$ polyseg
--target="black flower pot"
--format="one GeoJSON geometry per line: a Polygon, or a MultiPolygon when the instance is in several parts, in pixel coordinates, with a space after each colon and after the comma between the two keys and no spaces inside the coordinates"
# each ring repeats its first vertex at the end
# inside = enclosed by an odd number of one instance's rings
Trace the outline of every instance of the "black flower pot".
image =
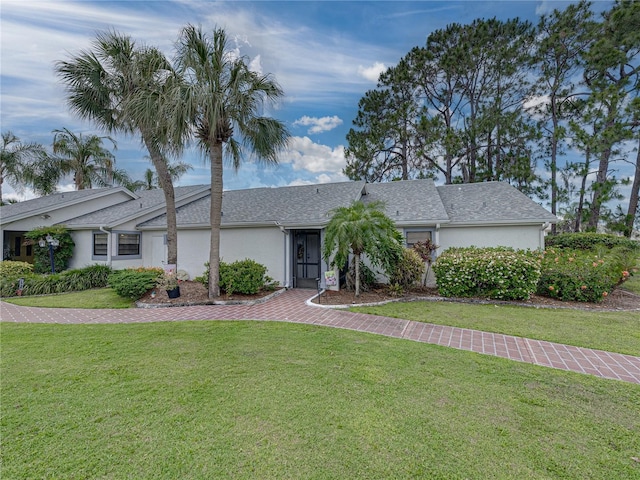
{"type": "Polygon", "coordinates": [[[179,286],[178,286],[173,289],[169,290],[166,290],[168,297],[171,299],[180,297],[180,290],[179,286]]]}

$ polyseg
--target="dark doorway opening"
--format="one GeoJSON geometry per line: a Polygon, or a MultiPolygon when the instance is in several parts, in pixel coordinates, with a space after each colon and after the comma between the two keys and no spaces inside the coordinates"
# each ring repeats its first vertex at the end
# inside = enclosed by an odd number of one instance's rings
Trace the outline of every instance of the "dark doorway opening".
{"type": "Polygon", "coordinates": [[[321,272],[320,235],[320,231],[315,231],[296,231],[294,237],[293,259],[295,284],[294,282],[294,287],[299,288],[317,288],[321,272]]]}

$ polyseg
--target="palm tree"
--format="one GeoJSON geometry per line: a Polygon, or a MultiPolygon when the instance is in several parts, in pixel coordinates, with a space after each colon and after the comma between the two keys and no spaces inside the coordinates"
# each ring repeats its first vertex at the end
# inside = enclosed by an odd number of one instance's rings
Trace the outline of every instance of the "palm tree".
{"type": "Polygon", "coordinates": [[[190,121],[199,147],[208,158],[211,169],[211,198],[210,221],[211,228],[209,290],[210,299],[219,296],[220,231],[223,185],[223,146],[232,166],[237,170],[243,158],[243,149],[247,149],[259,159],[268,164],[277,164],[277,154],[287,143],[289,134],[283,123],[275,119],[261,115],[264,101],[274,102],[283,96],[282,88],[268,75],[261,75],[248,69],[244,59],[233,55],[227,50],[227,38],[224,29],[215,29],[212,36],[205,35],[199,28],[189,25],[183,29],[177,43],[177,67],[186,83],[182,92],[181,113],[180,118],[190,121]],[[234,133],[240,137],[240,141],[235,138],[234,133]]]}
{"type": "Polygon", "coordinates": [[[116,143],[112,138],[93,135],[84,136],[81,134],[77,135],[65,127],[61,130],[54,130],[53,151],[61,175],[73,174],[74,183],[76,190],[91,189],[94,185],[101,186],[109,186],[113,184],[114,172],[118,178],[123,172],[114,170],[115,158],[112,152],[102,146],[104,138],[111,141],[115,149],[116,143]]]}
{"type": "Polygon", "coordinates": [[[341,268],[347,263],[350,254],[354,255],[355,273],[355,297],[360,295],[360,263],[362,254],[366,254],[373,266],[381,266],[387,271],[399,260],[402,250],[402,237],[391,219],[382,212],[384,205],[380,202],[373,202],[366,204],[361,201],[354,201],[350,207],[340,207],[332,210],[332,217],[325,230],[325,238],[323,248],[323,257],[326,262],[341,268]]]}
{"type": "MultiPolygon", "coordinates": [[[[2,133],[2,145],[0,153],[0,204],[2,201],[2,186],[5,180],[15,189],[20,192],[23,191],[25,186],[33,186],[34,177],[32,170],[34,165],[38,163],[46,154],[45,150],[40,144],[34,143],[22,143],[19,138],[10,131],[2,133]]],[[[39,188],[34,188],[39,193],[39,188]]]]}
{"type": "Polygon", "coordinates": [[[177,154],[182,150],[181,135],[171,136],[169,129],[176,124],[176,117],[171,114],[171,100],[166,96],[168,86],[179,80],[165,56],[156,48],[138,47],[130,37],[116,32],[99,33],[91,50],[81,52],[67,61],[61,61],[56,64],[56,72],[66,87],[68,103],[72,111],[82,118],[91,120],[108,132],[121,132],[139,135],[148,151],[164,194],[166,207],[168,263],[177,265],[177,235],[175,195],[172,179],[164,156],[169,153],[177,154]],[[170,137],[177,141],[171,142],[170,137]]]}
{"type": "MultiPolygon", "coordinates": [[[[193,169],[192,165],[182,162],[176,162],[172,163],[168,163],[167,168],[173,182],[177,181],[181,177],[189,171],[193,169]]],[[[158,176],[153,170],[147,169],[144,173],[144,179],[140,183],[140,189],[151,190],[159,187],[158,176]]]]}

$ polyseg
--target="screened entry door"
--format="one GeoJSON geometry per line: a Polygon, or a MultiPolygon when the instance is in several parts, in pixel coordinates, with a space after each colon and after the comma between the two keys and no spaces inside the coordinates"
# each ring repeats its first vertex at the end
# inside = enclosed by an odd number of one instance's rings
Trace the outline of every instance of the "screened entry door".
{"type": "Polygon", "coordinates": [[[295,272],[295,287],[300,288],[317,288],[317,280],[320,276],[321,267],[320,262],[320,231],[300,231],[295,234],[294,258],[295,272]]]}

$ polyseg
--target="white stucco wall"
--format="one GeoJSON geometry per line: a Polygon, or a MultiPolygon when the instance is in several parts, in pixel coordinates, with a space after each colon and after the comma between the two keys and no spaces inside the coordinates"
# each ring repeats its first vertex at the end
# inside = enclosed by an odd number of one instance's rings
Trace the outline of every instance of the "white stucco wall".
{"type": "Polygon", "coordinates": [[[238,260],[251,259],[267,267],[267,274],[282,285],[285,285],[285,236],[278,227],[224,229],[221,232],[221,256],[223,261],[228,263],[238,260]]]}
{"type": "Polygon", "coordinates": [[[465,227],[442,227],[437,233],[436,242],[439,246],[438,253],[442,252],[448,248],[453,247],[468,247],[472,246],[481,247],[493,247],[502,246],[511,247],[517,249],[528,249],[535,250],[544,248],[543,236],[541,234],[541,229],[542,225],[528,225],[526,226],[499,226],[465,227]]]}
{"type": "MultiPolygon", "coordinates": [[[[283,285],[285,281],[284,252],[284,235],[277,227],[265,227],[263,228],[246,228],[222,229],[220,249],[222,261],[229,263],[238,260],[250,259],[267,266],[267,274],[283,285]]],[[[187,271],[191,278],[204,274],[205,264],[209,259],[210,239],[210,233],[209,229],[193,230],[180,229],[178,233],[178,269],[187,271]]],[[[144,231],[142,238],[142,265],[162,267],[157,261],[158,256],[153,254],[153,237],[158,237],[164,235],[165,231],[144,231]]],[[[121,268],[119,263],[113,262],[114,268],[121,268]]],[[[166,245],[164,251],[164,259],[166,262],[166,245]]]]}

